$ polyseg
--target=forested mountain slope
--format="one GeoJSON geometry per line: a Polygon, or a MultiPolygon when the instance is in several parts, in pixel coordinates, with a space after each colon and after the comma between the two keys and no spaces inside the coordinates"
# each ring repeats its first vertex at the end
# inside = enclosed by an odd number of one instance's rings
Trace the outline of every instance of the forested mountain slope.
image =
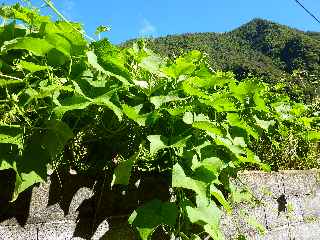
{"type": "MultiPolygon", "coordinates": [[[[318,77],[320,74],[320,33],[316,32],[305,32],[265,20],[259,19],[254,19],[248,23],[232,31],[224,33],[189,33],[178,35],[171,35],[147,40],[147,44],[150,48],[159,53],[170,57],[179,55],[181,52],[196,49],[207,53],[209,62],[214,69],[230,70],[234,72],[238,78],[243,78],[250,74],[262,77],[269,82],[278,82],[282,79],[290,80],[295,70],[303,73],[304,84],[311,88],[313,93],[319,84],[318,77]]],[[[123,44],[127,45],[135,40],[131,40],[123,44]]]]}

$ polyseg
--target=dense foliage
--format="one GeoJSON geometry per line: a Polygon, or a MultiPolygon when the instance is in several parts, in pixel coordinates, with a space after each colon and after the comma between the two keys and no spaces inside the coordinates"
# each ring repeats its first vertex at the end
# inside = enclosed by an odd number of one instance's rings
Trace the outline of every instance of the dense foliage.
{"type": "MultiPolygon", "coordinates": [[[[304,32],[265,20],[255,19],[233,31],[221,34],[213,33],[190,33],[179,35],[172,35],[146,40],[146,45],[153,50],[163,56],[175,57],[185,52],[196,49],[207,54],[207,61],[214,70],[231,71],[235,74],[236,79],[240,80],[254,76],[259,77],[259,81],[269,83],[274,89],[278,89],[287,94],[292,101],[306,103],[313,106],[315,112],[319,111],[320,88],[319,69],[320,50],[319,32],[304,32]]],[[[283,135],[279,136],[277,145],[263,139],[254,143],[254,148],[262,160],[268,162],[275,169],[307,169],[319,166],[319,151],[316,144],[306,142],[294,132],[284,130],[283,135]],[[301,145],[308,146],[302,148],[301,145]]],[[[129,46],[134,40],[123,43],[122,46],[129,46]]]]}
{"type": "MultiPolygon", "coordinates": [[[[208,60],[212,68],[218,70],[231,71],[236,74],[237,79],[243,79],[250,75],[258,76],[263,80],[270,83],[277,83],[282,82],[288,85],[288,89],[294,92],[297,87],[302,90],[306,101],[320,94],[319,84],[320,48],[319,33],[313,32],[304,32],[265,20],[255,19],[250,22],[233,31],[220,34],[216,33],[191,33],[179,35],[171,35],[148,40],[147,45],[153,50],[164,56],[178,56],[182,52],[192,50],[199,50],[208,54],[208,60]],[[296,79],[296,72],[305,72],[303,79],[296,79]]],[[[132,41],[122,44],[125,46],[132,41]]]]}
{"type": "Polygon", "coordinates": [[[127,213],[129,223],[133,225],[142,239],[150,239],[156,229],[163,231],[165,235],[182,239],[199,239],[209,236],[213,239],[224,239],[219,227],[219,220],[224,211],[230,213],[234,202],[239,201],[239,190],[229,181],[245,166],[255,166],[269,171],[269,166],[261,162],[254,152],[254,143],[260,139],[276,144],[289,131],[299,135],[304,142],[319,140],[319,117],[314,109],[304,104],[293,101],[280,86],[273,87],[254,78],[248,78],[239,82],[232,73],[213,71],[207,63],[207,59],[200,51],[191,51],[173,59],[162,58],[146,48],[141,42],[135,43],[131,47],[120,49],[105,39],[90,43],[85,40],[80,25],[64,21],[52,21],[47,17],[39,15],[36,10],[15,5],[0,7],[0,13],[7,21],[0,29],[0,172],[9,168],[15,172],[16,180],[12,200],[16,199],[19,194],[35,184],[47,180],[47,171],[59,174],[59,169],[68,167],[72,173],[97,175],[102,172],[112,173],[113,178],[108,187],[113,188],[119,185],[140,187],[133,179],[145,172],[159,174],[169,187],[164,188],[166,198],[141,202],[127,213]]]}

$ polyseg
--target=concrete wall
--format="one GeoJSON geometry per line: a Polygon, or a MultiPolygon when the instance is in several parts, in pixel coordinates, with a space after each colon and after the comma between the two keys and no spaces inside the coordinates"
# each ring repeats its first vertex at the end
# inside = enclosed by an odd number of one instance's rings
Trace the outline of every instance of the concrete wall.
{"type": "MultiPolygon", "coordinates": [[[[0,193],[0,234],[0,240],[38,239],[43,240],[56,239],[90,239],[131,240],[135,239],[133,231],[126,222],[127,211],[135,207],[124,199],[129,199],[137,204],[142,200],[137,198],[138,194],[133,190],[128,192],[120,188],[112,191],[100,193],[97,189],[101,188],[106,179],[96,182],[80,179],[76,176],[68,176],[63,179],[57,179],[51,178],[51,182],[35,187],[32,192],[26,192],[14,203],[6,203],[4,195],[0,193]],[[113,198],[121,192],[124,198],[113,198]]],[[[252,192],[254,199],[251,204],[238,204],[231,216],[226,215],[221,222],[221,226],[224,230],[227,239],[233,239],[242,234],[249,239],[270,239],[274,240],[289,239],[304,240],[302,239],[320,240],[320,187],[318,171],[287,171],[275,173],[250,172],[240,173],[240,181],[234,182],[240,186],[246,186],[252,192]],[[257,225],[261,232],[257,231],[257,225]]],[[[145,187],[146,194],[152,190],[158,194],[158,198],[165,198],[160,188],[153,184],[145,187]]],[[[5,186],[0,186],[3,191],[5,186]]]]}

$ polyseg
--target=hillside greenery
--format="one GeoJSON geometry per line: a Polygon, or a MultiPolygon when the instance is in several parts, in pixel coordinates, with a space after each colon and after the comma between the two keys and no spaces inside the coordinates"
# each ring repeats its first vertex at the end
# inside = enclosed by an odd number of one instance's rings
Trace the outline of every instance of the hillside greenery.
{"type": "MultiPolygon", "coordinates": [[[[216,70],[231,71],[236,74],[237,79],[242,79],[251,75],[258,76],[265,81],[269,83],[285,83],[294,97],[302,99],[309,102],[320,94],[320,83],[319,79],[320,73],[320,33],[314,32],[305,32],[291,28],[265,20],[259,19],[255,19],[250,22],[230,32],[222,33],[189,33],[178,35],[172,35],[146,40],[147,46],[161,55],[170,57],[179,56],[182,52],[186,52],[195,49],[208,54],[208,60],[211,67],[216,70]],[[296,92],[295,89],[299,89],[303,92],[296,92]]],[[[121,44],[124,46],[130,45],[131,41],[121,44]]]]}

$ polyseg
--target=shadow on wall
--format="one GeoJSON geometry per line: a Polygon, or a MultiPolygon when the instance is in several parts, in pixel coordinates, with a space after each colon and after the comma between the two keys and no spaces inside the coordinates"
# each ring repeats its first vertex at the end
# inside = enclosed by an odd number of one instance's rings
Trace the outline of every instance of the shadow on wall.
{"type": "Polygon", "coordinates": [[[26,224],[29,213],[31,197],[32,193],[30,190],[26,191],[19,195],[16,201],[10,202],[12,198],[14,189],[15,179],[15,172],[12,170],[2,170],[0,176],[0,223],[11,218],[15,218],[20,225],[23,226],[26,224]]]}
{"type": "MultiPolygon", "coordinates": [[[[69,172],[60,170],[58,175],[56,171],[50,178],[51,183],[49,193],[48,206],[58,204],[63,211],[65,216],[69,215],[71,201],[78,190],[84,187],[93,189],[93,194],[90,198],[83,200],[77,210],[76,228],[72,236],[87,239],[91,239],[100,224],[107,219],[109,230],[101,239],[119,239],[134,240],[136,239],[134,231],[127,222],[127,220],[133,210],[150,200],[157,198],[166,202],[169,198],[169,185],[164,175],[147,173],[143,175],[133,174],[129,186],[123,186],[117,185],[110,189],[112,179],[112,175],[105,173],[99,175],[94,178],[88,176],[72,175],[69,172]]],[[[15,174],[11,171],[3,171],[0,175],[0,223],[11,218],[15,218],[22,227],[26,225],[29,215],[30,204],[32,192],[32,188],[22,193],[16,201],[12,203],[9,202],[11,198],[14,187],[15,174]]],[[[156,239],[166,240],[166,239],[160,231],[156,239]]]]}

